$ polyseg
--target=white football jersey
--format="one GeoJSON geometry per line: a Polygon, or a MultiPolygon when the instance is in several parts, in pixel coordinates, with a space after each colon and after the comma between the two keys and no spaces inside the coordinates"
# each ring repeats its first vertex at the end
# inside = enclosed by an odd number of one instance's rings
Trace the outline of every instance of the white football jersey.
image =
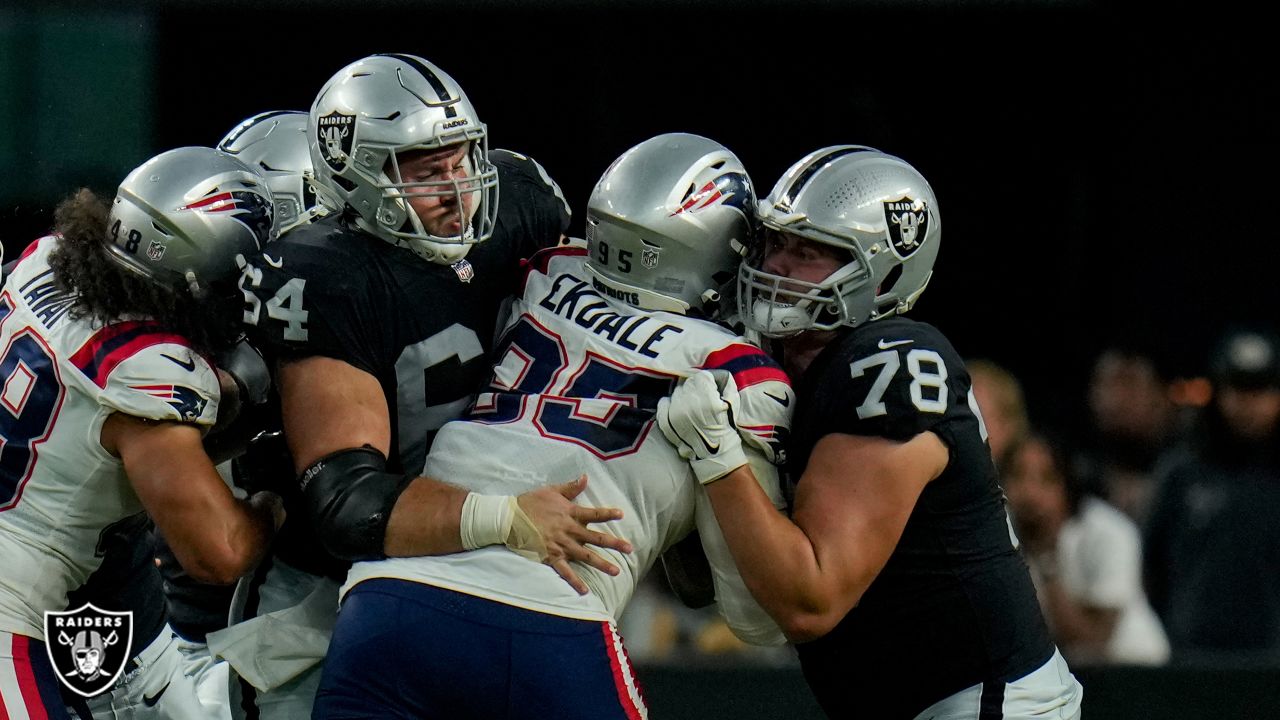
{"type": "MultiPolygon", "coordinates": [[[[496,349],[492,380],[465,419],[446,424],[435,437],[423,474],[487,495],[517,495],[544,484],[568,482],[586,474],[589,485],[576,501],[584,505],[621,508],[623,519],[594,527],[630,540],[635,550],[626,555],[596,548],[622,569],[615,578],[577,562],[574,567],[592,592],[580,597],[551,569],[497,546],[449,556],[401,558],[355,564],[344,590],[365,579],[388,576],[434,585],[542,612],[587,620],[616,621],[643,576],[669,547],[697,528],[711,564],[722,613],[742,638],[765,645],[783,641],[776,627],[750,597],[734,566],[705,493],[689,467],[658,429],[654,417],[657,400],[668,395],[677,381],[703,368],[732,372],[742,395],[737,423],[766,445],[779,447],[790,422],[793,394],[785,373],[757,347],[713,323],[676,314],[642,311],[603,294],[583,270],[585,250],[561,247],[541,253],[530,262],[522,295],[515,301],[506,329],[496,349]]],[[[783,506],[775,468],[757,452],[755,471],[778,508],[783,506]]]]}
{"type": "Polygon", "coordinates": [[[216,418],[219,388],[214,368],[182,339],[145,320],[128,320],[106,325],[71,318],[72,297],[56,288],[47,258],[58,239],[45,236],[30,247],[0,290],[0,629],[43,640],[43,612],[66,609],[67,593],[82,584],[101,562],[96,548],[105,527],[143,510],[124,473],[121,461],[104,450],[99,438],[105,418],[116,412],[149,419],[181,421],[211,426],[216,418]]]}

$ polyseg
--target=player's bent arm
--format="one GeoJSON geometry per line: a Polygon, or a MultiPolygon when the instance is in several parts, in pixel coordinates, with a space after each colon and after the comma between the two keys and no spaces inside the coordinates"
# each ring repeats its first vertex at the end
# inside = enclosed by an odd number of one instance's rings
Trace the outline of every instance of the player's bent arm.
{"type": "Polygon", "coordinates": [[[272,535],[284,517],[277,497],[263,492],[246,501],[235,498],[204,451],[200,429],[196,425],[167,421],[150,421],[116,412],[104,422],[100,441],[105,450],[121,458],[125,472],[141,502],[170,545],[185,570],[197,581],[229,585],[252,570],[265,552],[272,535]]]}
{"type": "Polygon", "coordinates": [[[389,474],[385,470],[385,458],[390,446],[390,418],[382,388],[375,377],[345,362],[321,355],[284,363],[279,372],[284,429],[296,467],[305,482],[304,495],[318,534],[332,555],[348,560],[446,554],[484,545],[504,543],[515,550],[527,550],[552,567],[581,593],[587,589],[568,564],[575,559],[614,575],[618,568],[584,546],[590,544],[630,552],[627,541],[587,528],[587,524],[620,518],[617,509],[583,507],[571,502],[585,485],[585,479],[539,488],[520,496],[517,502],[501,496],[479,496],[437,479],[389,474]]]}
{"type": "Polygon", "coordinates": [[[947,447],[934,433],[925,431],[906,442],[836,433],[825,436],[815,447],[797,487],[794,512],[791,521],[777,512],[746,465],[706,487],[720,525],[748,587],[793,642],[813,640],[829,632],[857,602],[887,562],[924,487],[944,470],[950,457],[947,447]]]}

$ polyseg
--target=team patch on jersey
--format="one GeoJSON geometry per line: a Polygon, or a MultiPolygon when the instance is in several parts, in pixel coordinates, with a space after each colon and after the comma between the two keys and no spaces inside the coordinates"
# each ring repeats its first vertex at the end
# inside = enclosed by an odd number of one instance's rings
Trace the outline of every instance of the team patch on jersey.
{"type": "Polygon", "coordinates": [[[335,110],[327,115],[320,117],[317,122],[317,131],[321,155],[328,165],[336,172],[342,172],[349,162],[353,141],[355,115],[344,114],[335,110]]]}
{"type": "Polygon", "coordinates": [[[891,245],[896,255],[904,259],[914,253],[921,245],[927,233],[929,217],[927,205],[921,200],[914,200],[905,196],[897,200],[883,203],[891,245]]]}
{"type": "Polygon", "coordinates": [[[208,401],[195,390],[186,386],[162,384],[164,385],[134,385],[130,387],[166,401],[185,421],[194,421],[200,418],[208,401]]]}
{"type": "Polygon", "coordinates": [[[459,280],[465,283],[469,283],[474,279],[475,273],[474,268],[469,261],[463,259],[456,262],[451,265],[459,280]]]}
{"type": "Polygon", "coordinates": [[[73,611],[44,613],[44,630],[48,655],[59,679],[68,689],[84,697],[94,696],[110,688],[119,677],[131,655],[133,611],[115,612],[102,610],[89,603],[73,611]]]}
{"type": "Polygon", "coordinates": [[[790,384],[789,378],[776,362],[756,346],[745,344],[734,344],[710,354],[701,368],[710,370],[721,369],[731,373],[739,390],[763,382],[772,380],[790,384]]]}

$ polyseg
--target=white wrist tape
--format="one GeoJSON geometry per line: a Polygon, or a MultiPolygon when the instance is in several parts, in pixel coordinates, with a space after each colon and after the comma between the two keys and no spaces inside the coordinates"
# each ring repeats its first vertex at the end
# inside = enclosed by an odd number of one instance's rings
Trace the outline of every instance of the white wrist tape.
{"type": "Polygon", "coordinates": [[[514,498],[510,496],[486,495],[471,493],[464,500],[460,522],[460,536],[463,547],[469,550],[495,544],[504,544],[510,534],[515,514],[513,510],[514,498]]]}

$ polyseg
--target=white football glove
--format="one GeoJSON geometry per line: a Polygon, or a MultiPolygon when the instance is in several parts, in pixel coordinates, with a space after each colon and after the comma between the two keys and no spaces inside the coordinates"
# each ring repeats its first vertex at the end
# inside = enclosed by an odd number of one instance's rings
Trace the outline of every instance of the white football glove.
{"type": "Polygon", "coordinates": [[[677,449],[682,458],[687,459],[700,483],[707,484],[723,477],[748,462],[738,432],[733,422],[732,407],[738,400],[737,388],[728,372],[702,370],[689,377],[677,386],[670,397],[660,399],[657,410],[658,424],[662,432],[677,449]]]}

